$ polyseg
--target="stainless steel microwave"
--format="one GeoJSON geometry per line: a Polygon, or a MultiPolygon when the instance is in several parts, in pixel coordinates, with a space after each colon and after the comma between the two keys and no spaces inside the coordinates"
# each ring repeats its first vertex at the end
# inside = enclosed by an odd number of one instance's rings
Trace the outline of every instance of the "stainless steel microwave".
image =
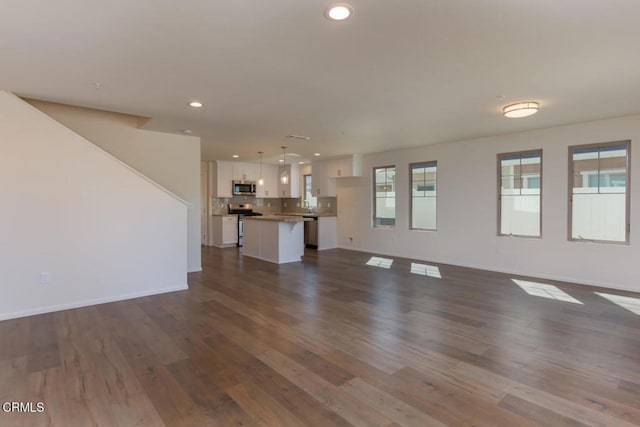
{"type": "Polygon", "coordinates": [[[232,181],[232,195],[245,195],[256,196],[256,185],[255,181],[232,181]]]}

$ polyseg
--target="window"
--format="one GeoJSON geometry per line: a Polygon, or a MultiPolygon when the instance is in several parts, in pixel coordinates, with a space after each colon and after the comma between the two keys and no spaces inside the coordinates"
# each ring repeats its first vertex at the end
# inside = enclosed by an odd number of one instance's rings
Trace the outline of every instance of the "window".
{"type": "Polygon", "coordinates": [[[525,152],[501,154],[498,155],[498,176],[499,180],[498,205],[498,234],[503,235],[525,237],[541,237],[541,170],[542,150],[534,150],[525,152]]]}
{"type": "Polygon", "coordinates": [[[374,168],[374,175],[373,179],[374,183],[374,227],[395,227],[395,166],[387,166],[385,167],[378,167],[374,168]]]}
{"type": "Polygon", "coordinates": [[[629,243],[629,157],[630,145],[629,141],[577,146],[569,147],[569,205],[569,240],[629,243]]]}
{"type": "Polygon", "coordinates": [[[313,208],[317,207],[317,197],[313,196],[312,175],[304,175],[304,183],[303,202],[303,206],[307,208],[313,208]]]}
{"type": "Polygon", "coordinates": [[[410,201],[411,205],[410,210],[411,215],[410,219],[411,229],[428,230],[436,230],[436,184],[437,162],[432,162],[416,163],[410,165],[411,194],[410,201]]]}

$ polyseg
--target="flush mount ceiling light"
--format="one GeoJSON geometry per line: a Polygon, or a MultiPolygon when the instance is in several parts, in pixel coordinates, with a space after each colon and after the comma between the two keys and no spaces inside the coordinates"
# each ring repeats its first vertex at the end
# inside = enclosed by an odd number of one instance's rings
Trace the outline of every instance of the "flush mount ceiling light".
{"type": "Polygon", "coordinates": [[[306,136],[291,134],[286,136],[288,137],[286,138],[292,139],[307,140],[307,141],[311,139],[310,137],[306,136]]]}
{"type": "Polygon", "coordinates": [[[353,8],[347,4],[342,3],[338,4],[334,4],[328,7],[325,11],[325,17],[330,20],[335,21],[343,21],[349,18],[353,13],[353,8]]]}
{"type": "Polygon", "coordinates": [[[199,108],[203,107],[203,103],[202,103],[198,101],[192,101],[187,104],[191,107],[195,108],[199,108]]]}
{"type": "Polygon", "coordinates": [[[235,158],[239,158],[239,155],[237,154],[233,154],[232,157],[235,158]]]}
{"type": "Polygon", "coordinates": [[[314,153],[314,157],[315,155],[316,157],[321,155],[319,154],[321,153],[314,153]]]}
{"type": "Polygon", "coordinates": [[[508,118],[520,118],[529,116],[534,114],[538,112],[539,107],[539,103],[534,101],[528,101],[526,102],[521,102],[508,105],[503,108],[503,115],[508,118]]]}

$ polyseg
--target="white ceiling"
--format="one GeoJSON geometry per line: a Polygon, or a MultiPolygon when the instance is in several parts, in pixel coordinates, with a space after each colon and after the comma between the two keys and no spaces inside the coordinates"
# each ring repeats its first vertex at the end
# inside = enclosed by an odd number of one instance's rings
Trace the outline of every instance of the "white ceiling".
{"type": "Polygon", "coordinates": [[[617,116],[640,113],[640,0],[352,0],[355,15],[347,22],[330,22],[324,18],[325,0],[99,0],[4,0],[0,21],[0,87],[22,96],[151,117],[145,128],[166,131],[189,130],[202,137],[202,159],[229,159],[236,152],[242,160],[257,160],[259,150],[267,157],[278,156],[282,145],[310,160],[315,151],[327,157],[354,152],[364,153],[457,140],[617,116]],[[541,112],[526,119],[505,119],[500,113],[502,105],[521,100],[540,100],[541,112]],[[206,107],[196,111],[186,105],[192,99],[202,100],[206,107]],[[286,140],[288,134],[309,135],[312,141],[286,140]]]}

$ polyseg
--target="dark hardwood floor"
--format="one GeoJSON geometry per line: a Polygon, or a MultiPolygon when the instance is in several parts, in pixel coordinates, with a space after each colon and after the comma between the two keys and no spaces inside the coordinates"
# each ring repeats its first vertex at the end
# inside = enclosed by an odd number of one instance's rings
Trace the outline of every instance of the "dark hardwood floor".
{"type": "Polygon", "coordinates": [[[640,295],[533,279],[528,280],[555,285],[582,304],[528,295],[505,274],[442,265],[438,266],[442,279],[410,273],[411,260],[396,259],[390,269],[364,265],[371,255],[343,250],[307,251],[303,262],[279,266],[239,256],[237,249],[203,248],[204,272],[189,275],[190,290],[0,322],[0,402],[44,402],[44,413],[0,413],[0,426],[231,426],[235,425],[258,426],[533,426],[615,426],[640,425],[640,316],[596,295],[594,291],[636,297],[640,295]]]}

